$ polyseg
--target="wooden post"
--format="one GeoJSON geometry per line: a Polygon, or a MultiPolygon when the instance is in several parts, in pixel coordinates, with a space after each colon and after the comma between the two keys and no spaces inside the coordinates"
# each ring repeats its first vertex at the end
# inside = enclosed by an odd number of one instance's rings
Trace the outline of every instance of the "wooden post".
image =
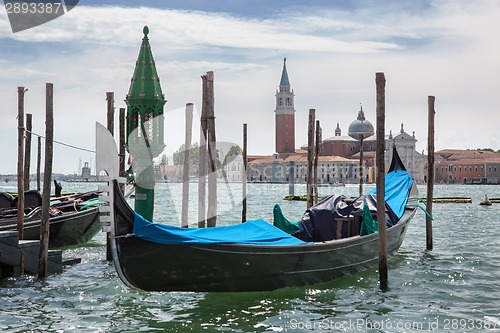
{"type": "Polygon", "coordinates": [[[294,192],[295,174],[295,163],[294,161],[290,161],[289,164],[289,173],[288,171],[289,177],[289,196],[294,196],[294,192]]]}
{"type": "Polygon", "coordinates": [[[376,142],[377,142],[376,152],[377,174],[376,186],[378,234],[379,254],[379,270],[380,290],[387,290],[388,286],[387,248],[386,224],[385,207],[385,122],[385,84],[386,82],[384,73],[376,73],[376,94],[377,104],[376,108],[377,116],[376,142]]]}
{"type": "MultiPolygon", "coordinates": [[[[106,92],[107,108],[107,128],[111,135],[114,135],[114,92],[106,92]]],[[[110,232],[106,232],[106,260],[110,262],[113,258],[112,257],[111,240],[111,236],[110,232]]]]}
{"type": "MultiPolygon", "coordinates": [[[[121,177],[125,177],[125,146],[126,142],[125,133],[125,119],[126,109],[124,108],[120,108],[119,111],[119,176],[121,177]]],[[[125,184],[120,184],[120,187],[123,194],[125,191],[125,184]]]]}
{"type": "Polygon", "coordinates": [[[307,167],[307,209],[313,205],[313,165],[314,156],[313,151],[314,147],[315,119],[315,109],[309,109],[308,128],[308,144],[307,167]]]}
{"type": "Polygon", "coordinates": [[[360,152],[359,171],[359,196],[362,196],[363,194],[363,183],[364,181],[363,176],[364,178],[363,170],[364,164],[363,162],[364,156],[363,141],[364,137],[361,133],[361,135],[359,135],[360,139],[360,152]]]}
{"type": "Polygon", "coordinates": [[[17,176],[18,192],[18,208],[17,221],[17,228],[20,240],[24,239],[24,175],[23,177],[24,167],[23,165],[24,159],[24,95],[27,90],[23,87],[18,87],[18,166],[17,170],[18,174],[17,176]]]}
{"type": "Polygon", "coordinates": [[[185,143],[184,145],[185,149],[184,153],[183,170],[183,179],[182,200],[181,227],[188,228],[188,217],[189,195],[189,190],[190,182],[189,182],[191,158],[190,154],[191,152],[192,131],[193,113],[193,103],[187,103],[185,109],[185,143]]]}
{"type": "MultiPolygon", "coordinates": [[[[432,217],[433,203],[434,170],[434,126],[435,110],[434,106],[435,102],[435,96],[428,96],[428,168],[427,191],[427,201],[426,210],[432,217]]],[[[426,246],[427,250],[433,250],[433,245],[432,219],[426,214],[426,246]]]]}
{"type": "Polygon", "coordinates": [[[206,227],[206,217],[205,210],[206,206],[205,202],[206,192],[206,182],[207,164],[206,160],[207,150],[207,124],[208,100],[207,96],[208,92],[207,87],[207,75],[201,76],[202,80],[202,108],[200,122],[200,133],[199,156],[199,164],[198,195],[198,227],[202,228],[206,227]]]}
{"type": "Polygon", "coordinates": [[[242,186],[242,222],[246,222],[247,208],[247,153],[247,125],[245,122],[243,125],[243,163],[242,186]]]}
{"type": "Polygon", "coordinates": [[[320,121],[316,120],[315,138],[315,142],[314,153],[315,153],[313,170],[314,170],[313,175],[314,173],[314,203],[315,205],[318,201],[318,161],[319,157],[320,135],[320,121]]]}
{"type": "Polygon", "coordinates": [[[32,114],[26,114],[26,136],[25,141],[24,164],[24,190],[27,191],[30,189],[30,172],[31,152],[31,143],[32,135],[31,137],[32,127],[32,114]]]}
{"type": "Polygon", "coordinates": [[[46,83],[46,131],[45,138],[45,159],[44,176],[42,200],[42,209],[40,231],[40,246],[38,272],[38,277],[43,278],[47,277],[49,233],[49,220],[50,216],[49,211],[50,204],[51,182],[53,155],[53,126],[54,128],[53,120],[53,83],[46,83]]]}
{"type": "Polygon", "coordinates": [[[107,128],[113,136],[114,134],[114,92],[106,92],[107,108],[107,128]]]}
{"type": "Polygon", "coordinates": [[[207,79],[207,88],[208,106],[207,123],[208,159],[209,157],[208,164],[209,168],[208,173],[208,199],[207,222],[207,227],[215,227],[217,218],[217,157],[216,134],[215,126],[214,103],[214,73],[210,71],[206,73],[207,79]]]}
{"type": "Polygon", "coordinates": [[[38,136],[37,153],[37,172],[36,170],[37,178],[37,191],[41,192],[41,138],[42,137],[38,136]]]}

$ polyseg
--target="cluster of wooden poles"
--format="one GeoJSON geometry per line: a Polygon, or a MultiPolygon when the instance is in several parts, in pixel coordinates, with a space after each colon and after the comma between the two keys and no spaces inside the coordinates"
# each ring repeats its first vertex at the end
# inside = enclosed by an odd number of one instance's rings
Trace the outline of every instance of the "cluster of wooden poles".
{"type": "MultiPolygon", "coordinates": [[[[40,246],[38,272],[39,278],[45,278],[47,275],[48,259],[49,227],[49,216],[53,151],[53,83],[46,83],[46,117],[44,175],[42,197],[42,209],[40,231],[40,246]]],[[[30,170],[32,117],[31,113],[26,115],[26,129],[24,121],[24,94],[29,90],[21,86],[18,89],[18,172],[17,176],[18,194],[18,200],[17,229],[20,240],[24,239],[24,213],[25,208],[24,199],[25,190],[29,190],[30,178],[30,170]]],[[[40,190],[41,141],[41,137],[38,136],[37,177],[37,190],[40,190]]]]}
{"type": "MultiPolygon", "coordinates": [[[[54,128],[53,105],[53,83],[46,83],[46,115],[45,152],[42,199],[42,210],[40,232],[40,250],[38,275],[41,279],[47,276],[48,245],[49,239],[49,221],[50,217],[49,212],[50,201],[53,154],[53,146],[54,142],[53,135],[54,128]]],[[[32,132],[32,114],[26,114],[26,129],[24,122],[24,93],[29,90],[24,87],[18,87],[18,168],[17,172],[18,212],[23,212],[25,211],[24,196],[25,191],[29,190],[30,178],[31,138],[32,132]]],[[[120,142],[120,176],[123,177],[125,168],[125,108],[120,108],[119,120],[120,142]]],[[[106,92],[107,108],[107,127],[112,135],[114,131],[114,92],[106,92]]],[[[38,135],[37,172],[37,190],[40,191],[41,148],[42,135],[38,135]]],[[[24,239],[24,214],[17,213],[17,229],[20,240],[24,239]]],[[[107,259],[112,260],[111,255],[109,237],[108,232],[107,243],[107,259]]]]}
{"type": "MultiPolygon", "coordinates": [[[[202,80],[202,107],[200,119],[200,133],[199,156],[198,181],[198,228],[212,227],[216,227],[217,213],[217,155],[214,106],[214,72],[209,70],[206,74],[201,76],[202,80]],[[208,186],[208,196],[206,192],[208,186]]],[[[185,136],[183,164],[183,178],[181,222],[181,227],[187,228],[189,223],[188,215],[189,195],[189,186],[190,150],[192,142],[193,103],[187,103],[185,110],[185,136]]],[[[244,171],[247,167],[247,124],[243,124],[243,151],[244,171]]],[[[246,222],[246,176],[243,177],[242,198],[243,202],[242,213],[242,222],[246,222]]]]}

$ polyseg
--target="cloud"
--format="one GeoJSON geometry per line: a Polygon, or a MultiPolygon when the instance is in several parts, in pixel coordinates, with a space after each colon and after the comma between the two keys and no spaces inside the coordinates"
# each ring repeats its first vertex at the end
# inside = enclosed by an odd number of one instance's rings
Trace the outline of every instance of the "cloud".
{"type": "MultiPolygon", "coordinates": [[[[500,45],[494,42],[499,27],[500,5],[495,1],[430,1],[421,7],[408,3],[375,7],[357,7],[352,9],[295,7],[262,18],[238,16],[221,13],[139,7],[99,6],[78,6],[62,17],[36,28],[12,34],[5,15],[0,15],[0,67],[0,97],[4,103],[0,116],[0,138],[6,148],[7,161],[0,166],[0,173],[14,173],[16,169],[17,86],[23,85],[30,89],[26,96],[26,112],[34,113],[34,125],[37,132],[44,132],[44,82],[54,82],[56,140],[91,149],[94,145],[94,121],[106,122],[106,91],[115,91],[116,110],[125,106],[123,100],[129,86],[142,37],[142,27],[147,24],[150,28],[149,37],[167,102],[165,111],[175,110],[190,102],[201,105],[201,75],[210,70],[215,71],[216,123],[219,140],[239,143],[243,124],[248,122],[250,154],[271,154],[274,149],[274,94],[279,82],[283,57],[287,57],[290,80],[296,95],[296,146],[306,143],[307,110],[315,107],[326,137],[332,136],[337,122],[346,130],[362,103],[368,119],[375,124],[375,73],[382,70],[386,75],[387,129],[397,133],[402,122],[409,133],[415,130],[420,149],[425,149],[427,96],[436,94],[436,144],[438,148],[473,148],[480,146],[500,147],[495,124],[497,97],[500,45]]],[[[67,173],[78,172],[79,159],[90,160],[93,156],[57,147],[54,170],[67,173]]],[[[183,137],[183,120],[173,116],[168,125],[170,136],[183,137]]]]}
{"type": "MultiPolygon", "coordinates": [[[[144,7],[130,8],[113,6],[105,7],[95,7],[79,6],[77,11],[73,11],[58,19],[36,28],[15,34],[15,39],[26,42],[92,42],[114,46],[133,45],[130,36],[139,35],[137,27],[146,24],[151,27],[151,36],[168,41],[173,48],[188,49],[195,49],[201,46],[208,47],[255,49],[274,49],[303,51],[305,44],[310,52],[377,52],[398,47],[392,43],[365,41],[356,41],[348,42],[337,39],[332,35],[316,35],[318,27],[323,31],[335,29],[337,25],[330,26],[332,21],[319,18],[317,25],[315,17],[304,18],[300,17],[280,17],[276,19],[239,18],[226,15],[192,11],[164,10],[144,7]]],[[[341,27],[350,26],[345,22],[341,27]]]]}

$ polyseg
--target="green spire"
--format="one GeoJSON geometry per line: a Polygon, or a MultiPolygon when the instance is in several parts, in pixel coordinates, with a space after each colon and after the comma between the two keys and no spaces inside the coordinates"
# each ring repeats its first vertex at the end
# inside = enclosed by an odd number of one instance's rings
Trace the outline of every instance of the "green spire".
{"type": "Polygon", "coordinates": [[[151,104],[162,105],[166,102],[165,97],[162,91],[151,49],[148,37],[149,29],[146,25],[143,29],[144,36],[142,42],[142,43],[129,90],[126,99],[127,104],[151,104]]]}
{"type": "Polygon", "coordinates": [[[149,29],[146,25],[143,29],[144,35],[136,64],[129,91],[125,100],[127,107],[127,151],[135,158],[136,166],[134,171],[136,184],[135,211],[148,220],[152,222],[154,205],[154,190],[155,180],[152,159],[159,155],[164,149],[164,121],[163,108],[166,101],[161,88],[160,83],[148,38],[149,29]]]}
{"type": "MultiPolygon", "coordinates": [[[[149,28],[144,26],[143,31],[144,35],[129,90],[125,100],[127,107],[127,145],[129,145],[132,133],[135,131],[143,131],[142,125],[149,120],[163,115],[163,108],[166,101],[160,83],[148,38],[149,28]]],[[[157,147],[160,151],[158,154],[163,150],[163,124],[154,130],[154,137],[149,138],[151,147],[156,143],[161,144],[157,147]]],[[[139,133],[139,137],[146,134],[139,133]]]]}
{"type": "Polygon", "coordinates": [[[286,68],[286,58],[284,58],[284,62],[283,67],[282,74],[280,82],[280,86],[290,86],[289,80],[286,68]]]}

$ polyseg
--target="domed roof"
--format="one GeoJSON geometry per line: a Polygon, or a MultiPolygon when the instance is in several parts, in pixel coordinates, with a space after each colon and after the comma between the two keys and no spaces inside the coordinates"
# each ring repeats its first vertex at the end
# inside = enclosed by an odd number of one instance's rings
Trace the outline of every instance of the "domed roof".
{"type": "Polygon", "coordinates": [[[355,139],[359,140],[362,138],[366,138],[374,134],[374,129],[373,125],[369,121],[365,119],[364,113],[362,107],[359,112],[357,119],[351,123],[348,129],[348,135],[355,139]]]}

